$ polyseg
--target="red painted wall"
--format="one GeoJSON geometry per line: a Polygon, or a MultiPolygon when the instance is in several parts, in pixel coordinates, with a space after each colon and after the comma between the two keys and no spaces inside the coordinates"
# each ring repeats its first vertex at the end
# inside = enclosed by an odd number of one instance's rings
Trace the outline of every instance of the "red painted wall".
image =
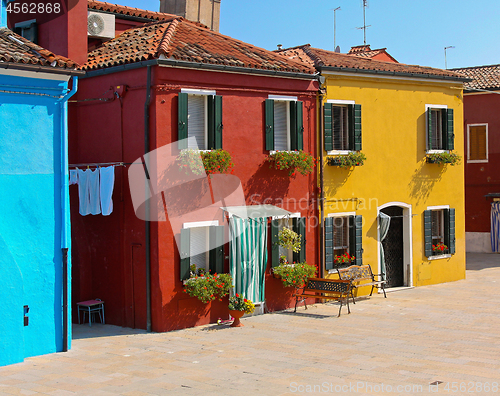
{"type": "Polygon", "coordinates": [[[465,189],[466,211],[466,232],[490,232],[490,211],[492,199],[483,197],[489,193],[500,193],[500,144],[500,102],[500,94],[465,94],[464,99],[465,163],[465,189]],[[468,144],[467,139],[467,124],[488,123],[488,163],[467,163],[468,144]]]}
{"type": "MultiPolygon", "coordinates": [[[[286,173],[270,169],[265,160],[268,153],[264,148],[264,101],[269,94],[297,96],[304,102],[304,150],[316,154],[315,128],[316,124],[316,81],[182,69],[154,67],[152,97],[150,112],[151,150],[177,140],[177,96],[181,88],[215,89],[223,98],[223,148],[231,153],[235,166],[235,175],[240,177],[248,204],[271,203],[310,218],[307,236],[307,262],[318,264],[316,185],[316,174],[291,178],[286,173]]],[[[134,216],[130,195],[126,168],[118,168],[114,196],[114,212],[109,216],[79,216],[77,204],[77,187],[71,187],[73,236],[73,302],[97,297],[105,300],[107,323],[131,327],[146,328],[145,233],[145,223],[134,216]]],[[[123,161],[132,163],[144,153],[144,106],[146,95],[146,68],[81,80],[76,100],[105,99],[72,103],[70,111],[70,163],[123,161]],[[125,84],[129,87],[121,99],[113,98],[114,87],[125,84]]],[[[182,292],[183,288],[179,273],[179,255],[170,222],[152,223],[151,268],[152,324],[154,331],[166,331],[215,322],[220,317],[227,317],[227,300],[206,305],[182,292]]],[[[266,299],[269,310],[279,310],[293,305],[292,292],[271,276],[268,269],[266,279],[266,299]]]]}

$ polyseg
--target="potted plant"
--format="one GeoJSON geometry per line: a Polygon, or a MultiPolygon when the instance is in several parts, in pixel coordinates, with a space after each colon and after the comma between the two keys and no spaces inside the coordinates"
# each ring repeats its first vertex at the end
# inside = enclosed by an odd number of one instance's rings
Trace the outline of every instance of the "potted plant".
{"type": "Polygon", "coordinates": [[[443,243],[439,243],[435,245],[432,245],[433,254],[435,255],[439,255],[446,254],[448,251],[448,247],[443,243]]]}
{"type": "Polygon", "coordinates": [[[327,164],[330,166],[337,166],[343,168],[349,168],[355,166],[360,166],[364,165],[364,161],[366,160],[366,156],[360,152],[350,152],[345,155],[331,156],[327,157],[327,164]]]}
{"type": "Polygon", "coordinates": [[[295,176],[297,172],[303,175],[307,175],[313,171],[316,161],[310,153],[301,150],[299,151],[279,151],[269,154],[266,160],[270,163],[270,168],[273,168],[277,170],[288,170],[289,176],[295,176]]]}
{"type": "Polygon", "coordinates": [[[230,274],[212,274],[207,273],[202,269],[196,269],[196,265],[191,265],[191,276],[185,283],[183,291],[193,297],[196,297],[205,304],[218,298],[221,301],[224,296],[228,295],[230,290],[232,287],[232,278],[230,274]]]}
{"type": "Polygon", "coordinates": [[[227,151],[222,149],[203,151],[190,149],[186,149],[181,151],[177,159],[178,164],[185,172],[197,175],[201,175],[206,172],[208,174],[233,172],[234,163],[233,162],[231,156],[227,151]]]}
{"type": "Polygon", "coordinates": [[[461,162],[462,157],[459,155],[455,153],[451,152],[443,152],[441,153],[436,153],[428,154],[426,157],[426,161],[427,163],[438,164],[449,164],[453,166],[460,164],[461,162]]]}
{"type": "Polygon", "coordinates": [[[341,255],[335,255],[334,258],[334,263],[338,266],[340,266],[349,264],[355,260],[355,256],[351,256],[348,252],[345,253],[341,255]]]}
{"type": "Polygon", "coordinates": [[[287,227],[283,227],[278,234],[278,245],[286,249],[290,249],[294,252],[298,253],[301,249],[301,236],[292,230],[287,227]]]}
{"type": "Polygon", "coordinates": [[[240,318],[246,313],[249,314],[254,312],[255,306],[251,300],[245,298],[237,293],[229,298],[229,306],[228,304],[230,316],[234,318],[233,324],[232,322],[231,327],[241,327],[244,325],[240,322],[240,318]]]}
{"type": "Polygon", "coordinates": [[[273,274],[282,279],[284,287],[292,287],[299,288],[303,286],[308,278],[315,277],[317,270],[316,266],[305,263],[307,262],[289,264],[288,262],[283,262],[278,266],[273,268],[273,274]]]}

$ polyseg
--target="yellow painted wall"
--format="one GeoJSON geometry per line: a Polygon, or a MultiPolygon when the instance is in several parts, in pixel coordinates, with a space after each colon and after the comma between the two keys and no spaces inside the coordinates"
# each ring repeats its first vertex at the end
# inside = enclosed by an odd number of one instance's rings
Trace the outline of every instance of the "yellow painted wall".
{"type": "Polygon", "coordinates": [[[374,274],[378,271],[379,260],[377,251],[378,237],[377,207],[390,202],[402,202],[411,206],[413,216],[411,220],[412,240],[412,278],[414,286],[426,285],[465,279],[464,175],[463,161],[459,166],[426,164],[426,104],[445,105],[454,110],[455,152],[463,157],[464,146],[463,137],[463,100],[460,82],[439,83],[431,80],[416,81],[367,77],[331,76],[324,74],[326,78],[324,100],[353,100],[362,106],[362,151],[367,157],[365,164],[348,170],[326,165],[326,151],[324,168],[325,218],[329,213],[352,212],[363,216],[363,264],[371,264],[374,274]],[[448,205],[456,210],[456,253],[451,258],[428,260],[424,250],[423,212],[429,206],[448,205]]]}

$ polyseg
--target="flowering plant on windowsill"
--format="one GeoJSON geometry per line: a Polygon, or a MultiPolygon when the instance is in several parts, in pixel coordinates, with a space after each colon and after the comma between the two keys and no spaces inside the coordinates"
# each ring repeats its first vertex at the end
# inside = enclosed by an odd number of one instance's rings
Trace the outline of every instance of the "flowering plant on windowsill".
{"type": "Polygon", "coordinates": [[[426,157],[426,162],[428,163],[441,164],[450,164],[452,167],[461,163],[462,157],[459,155],[455,153],[451,152],[443,152],[441,153],[436,153],[428,154],[426,157]]]}
{"type": "Polygon", "coordinates": [[[198,272],[195,265],[191,265],[191,276],[185,283],[183,291],[192,297],[196,297],[205,304],[216,299],[222,300],[223,297],[229,294],[229,292],[232,287],[232,278],[230,274],[207,274],[202,271],[198,272]]]}
{"type": "Polygon", "coordinates": [[[278,245],[286,249],[290,249],[296,253],[300,252],[301,248],[301,240],[302,236],[293,231],[286,227],[283,227],[278,234],[278,245]]]}
{"type": "Polygon", "coordinates": [[[366,156],[360,152],[350,152],[345,155],[331,156],[327,157],[327,164],[330,166],[337,166],[343,168],[349,168],[355,166],[360,166],[364,165],[364,161],[366,160],[366,156]]]}
{"type": "Polygon", "coordinates": [[[196,175],[202,175],[205,171],[207,174],[220,173],[234,173],[234,164],[231,155],[225,150],[221,149],[205,151],[202,151],[190,149],[181,150],[181,152],[177,158],[178,165],[187,173],[192,173],[196,175]]]}
{"type": "Polygon", "coordinates": [[[295,176],[297,172],[303,175],[306,175],[312,172],[316,163],[316,159],[309,153],[301,150],[299,151],[279,151],[269,154],[266,160],[270,163],[270,167],[279,170],[288,170],[289,176],[295,176]]]}
{"type": "Polygon", "coordinates": [[[286,261],[282,263],[280,259],[280,265],[272,269],[274,275],[282,280],[284,287],[294,287],[299,288],[303,286],[307,280],[307,279],[315,276],[317,271],[316,266],[308,264],[306,262],[290,264],[286,261]]]}
{"type": "Polygon", "coordinates": [[[229,310],[239,311],[243,311],[247,314],[254,312],[255,308],[255,306],[251,300],[247,299],[245,299],[242,295],[238,294],[234,294],[236,295],[230,297],[229,300],[229,304],[228,306],[229,310]]]}
{"type": "Polygon", "coordinates": [[[346,264],[350,263],[355,260],[355,256],[351,256],[349,253],[345,253],[339,256],[337,255],[334,256],[334,263],[338,265],[341,264],[346,264]]]}
{"type": "Polygon", "coordinates": [[[446,254],[448,251],[448,247],[443,243],[439,243],[435,245],[432,245],[433,254],[435,255],[439,254],[446,254]]]}

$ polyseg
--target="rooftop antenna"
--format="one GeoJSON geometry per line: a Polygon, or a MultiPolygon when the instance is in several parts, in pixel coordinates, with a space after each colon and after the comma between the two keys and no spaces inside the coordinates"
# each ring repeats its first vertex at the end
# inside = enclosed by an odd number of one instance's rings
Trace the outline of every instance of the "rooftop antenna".
{"type": "Polygon", "coordinates": [[[334,9],[330,9],[333,10],[334,20],[334,51],[336,48],[336,11],[341,10],[341,8],[340,6],[334,9]]]}
{"type": "Polygon", "coordinates": [[[368,0],[362,0],[363,4],[363,18],[364,22],[363,27],[358,27],[355,29],[360,29],[364,30],[364,45],[366,45],[366,29],[369,27],[371,27],[371,25],[366,25],[366,9],[368,6],[368,0]]]}
{"type": "Polygon", "coordinates": [[[456,47],[453,46],[446,46],[448,47],[444,47],[445,63],[445,69],[447,69],[447,56],[446,58],[447,53],[447,51],[446,53],[447,49],[452,49],[456,47]]]}

